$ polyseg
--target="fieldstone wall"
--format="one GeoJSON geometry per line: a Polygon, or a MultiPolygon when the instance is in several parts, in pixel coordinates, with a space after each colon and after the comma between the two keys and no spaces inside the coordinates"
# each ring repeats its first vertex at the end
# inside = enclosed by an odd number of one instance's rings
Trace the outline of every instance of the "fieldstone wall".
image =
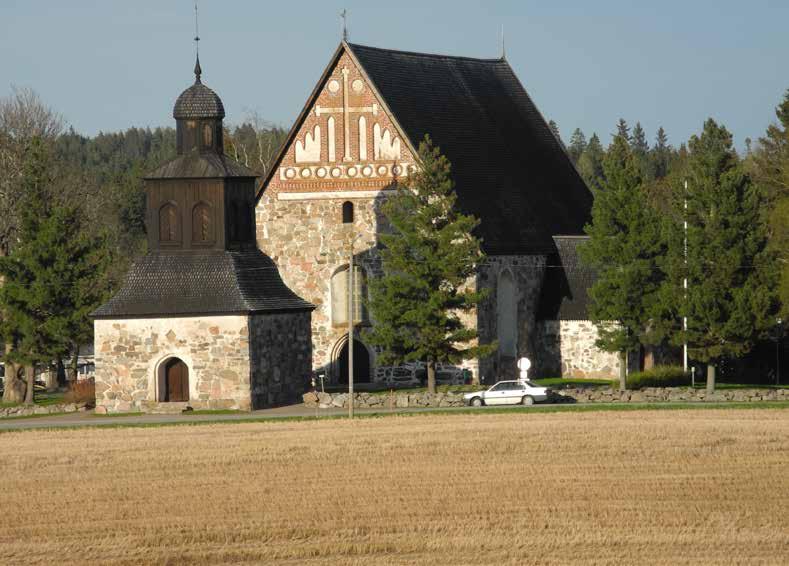
{"type": "Polygon", "coordinates": [[[251,406],[250,384],[249,333],[248,316],[220,316],[111,320],[96,320],[94,324],[95,334],[95,365],[96,413],[109,413],[156,410],[162,395],[158,376],[161,363],[175,356],[187,365],[189,372],[190,406],[195,409],[232,409],[249,410],[251,406]]]}
{"type": "Polygon", "coordinates": [[[35,415],[42,415],[66,413],[71,413],[79,411],[85,411],[92,408],[92,403],[80,402],[78,403],[63,403],[45,406],[35,405],[18,405],[0,408],[0,418],[13,417],[19,417],[35,415]]]}
{"type": "Polygon", "coordinates": [[[598,403],[623,402],[641,403],[662,402],[748,402],[789,400],[789,389],[761,389],[757,388],[741,389],[721,389],[709,395],[705,389],[695,389],[688,387],[677,387],[675,388],[645,388],[640,390],[626,391],[621,391],[611,388],[575,388],[563,389],[557,392],[556,402],[598,403]]]}
{"type": "MultiPolygon", "coordinates": [[[[549,402],[554,403],[647,403],[674,402],[736,402],[789,401],[789,389],[751,389],[721,390],[709,395],[704,389],[680,388],[647,388],[636,391],[621,391],[611,388],[572,388],[555,391],[549,402]]],[[[379,394],[363,392],[353,394],[356,408],[371,408],[390,409],[424,407],[455,407],[464,406],[463,393],[444,393],[430,394],[425,392],[413,393],[400,393],[395,391],[385,394],[379,394]]],[[[326,409],[331,408],[347,408],[349,397],[347,393],[306,392],[303,396],[304,406],[326,409]]]]}
{"type": "Polygon", "coordinates": [[[306,385],[309,383],[312,369],[311,312],[298,313],[264,314],[251,316],[249,321],[251,357],[251,392],[252,408],[257,409],[292,403],[298,403],[306,385]]]}
{"type": "Polygon", "coordinates": [[[537,358],[539,370],[538,376],[559,376],[569,378],[616,378],[619,374],[620,361],[617,354],[603,351],[594,345],[599,333],[593,323],[587,320],[548,320],[539,322],[537,333],[537,358]]]}
{"type": "Polygon", "coordinates": [[[497,340],[499,335],[498,328],[497,296],[499,279],[506,270],[512,274],[515,285],[515,299],[517,306],[517,355],[513,357],[503,355],[499,352],[479,361],[479,373],[482,383],[491,384],[502,379],[515,379],[518,374],[516,362],[519,357],[528,357],[533,360],[538,360],[538,335],[540,331],[537,325],[536,318],[545,270],[546,257],[539,255],[532,256],[513,255],[509,256],[488,256],[484,265],[480,267],[477,283],[478,289],[488,289],[488,296],[479,306],[476,321],[481,342],[488,343],[497,340]]]}
{"type": "MultiPolygon", "coordinates": [[[[355,244],[354,263],[363,269],[368,279],[381,273],[380,256],[377,248],[379,230],[385,222],[379,210],[384,193],[376,197],[352,198],[325,198],[302,200],[280,200],[276,191],[266,190],[256,210],[257,239],[260,249],[274,260],[286,285],[300,296],[317,307],[312,314],[312,365],[315,370],[324,371],[329,379],[333,379],[338,370],[332,363],[347,331],[347,326],[337,327],[332,325],[331,300],[331,279],[333,274],[349,263],[348,255],[350,238],[360,235],[355,244]],[[342,204],[349,200],[354,204],[354,222],[349,224],[342,223],[342,204]]],[[[375,353],[368,348],[373,359],[375,353]]]]}

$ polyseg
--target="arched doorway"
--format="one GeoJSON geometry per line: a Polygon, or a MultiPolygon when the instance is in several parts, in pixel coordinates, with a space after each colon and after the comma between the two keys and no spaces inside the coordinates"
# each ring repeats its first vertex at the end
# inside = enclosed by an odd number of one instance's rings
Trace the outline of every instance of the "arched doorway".
{"type": "Polygon", "coordinates": [[[189,401],[189,378],[187,365],[181,360],[177,358],[171,358],[164,364],[163,371],[163,402],[184,402],[189,401]]]}
{"type": "MultiPolygon", "coordinates": [[[[361,341],[354,339],[353,352],[353,374],[355,383],[369,383],[371,366],[369,352],[361,341]]],[[[341,349],[337,361],[337,367],[339,372],[338,379],[338,383],[348,383],[348,342],[346,340],[341,349]]]]}

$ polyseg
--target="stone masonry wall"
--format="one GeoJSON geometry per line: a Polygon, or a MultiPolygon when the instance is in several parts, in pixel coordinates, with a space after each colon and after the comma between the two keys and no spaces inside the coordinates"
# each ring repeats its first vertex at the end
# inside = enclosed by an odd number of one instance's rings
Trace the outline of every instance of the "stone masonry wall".
{"type": "Polygon", "coordinates": [[[534,362],[538,361],[537,338],[538,331],[536,318],[545,270],[546,256],[535,256],[512,255],[508,256],[489,256],[481,267],[477,280],[478,289],[488,289],[489,295],[478,307],[477,322],[480,339],[485,344],[498,339],[497,293],[499,277],[507,270],[511,271],[515,285],[515,299],[517,306],[517,357],[505,357],[498,352],[479,361],[479,374],[484,384],[492,384],[501,379],[513,379],[517,377],[517,358],[527,356],[534,362]]]}
{"type": "Polygon", "coordinates": [[[251,373],[252,377],[251,391],[252,407],[256,409],[299,402],[306,385],[309,381],[312,368],[311,318],[309,311],[296,313],[264,314],[250,316],[251,373]]]}
{"type": "Polygon", "coordinates": [[[95,320],[95,363],[96,413],[108,413],[151,410],[158,404],[160,393],[158,373],[161,364],[172,357],[177,357],[187,364],[189,372],[190,406],[196,409],[214,409],[223,408],[247,410],[251,408],[249,346],[249,330],[247,316],[233,316],[111,320],[95,320]]]}
{"type": "Polygon", "coordinates": [[[594,345],[598,334],[593,322],[586,320],[549,320],[540,322],[537,334],[538,340],[537,345],[539,365],[539,375],[547,377],[588,378],[616,378],[619,373],[619,359],[617,354],[603,351],[594,345]]]}
{"type": "Polygon", "coordinates": [[[278,199],[276,193],[265,192],[257,208],[257,234],[259,248],[274,260],[286,285],[303,298],[317,306],[312,315],[312,348],[313,368],[325,372],[331,379],[336,371],[332,364],[339,344],[347,332],[347,326],[338,327],[332,326],[331,305],[331,277],[341,267],[348,264],[349,243],[351,235],[360,235],[355,245],[354,263],[363,269],[368,279],[380,273],[380,256],[377,249],[379,225],[384,223],[379,209],[382,197],[352,199],[354,206],[354,223],[342,224],[342,205],[348,198],[332,198],[297,201],[278,199]]]}

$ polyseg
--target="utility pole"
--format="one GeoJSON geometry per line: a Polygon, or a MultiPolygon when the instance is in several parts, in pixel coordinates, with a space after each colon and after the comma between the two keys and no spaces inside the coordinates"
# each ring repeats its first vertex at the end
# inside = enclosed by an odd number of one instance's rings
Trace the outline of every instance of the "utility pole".
{"type": "MultiPolygon", "coordinates": [[[[687,233],[688,229],[687,214],[688,203],[687,199],[688,183],[685,179],[684,184],[685,193],[684,206],[684,255],[685,275],[683,283],[686,313],[687,311],[688,279],[687,275],[688,265],[688,240],[687,233]]],[[[683,331],[685,335],[683,343],[683,370],[686,374],[688,370],[688,348],[687,339],[688,321],[687,316],[683,316],[683,331]]]]}
{"type": "Polygon", "coordinates": [[[348,365],[349,403],[348,405],[349,411],[348,415],[351,420],[354,416],[354,379],[353,362],[355,309],[354,300],[355,296],[354,289],[354,247],[355,241],[362,235],[357,235],[350,238],[349,251],[348,294],[348,365]]]}

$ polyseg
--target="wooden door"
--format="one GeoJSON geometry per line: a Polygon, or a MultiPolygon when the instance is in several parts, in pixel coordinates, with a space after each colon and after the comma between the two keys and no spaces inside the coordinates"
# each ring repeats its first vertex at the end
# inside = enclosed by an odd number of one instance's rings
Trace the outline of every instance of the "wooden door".
{"type": "Polygon", "coordinates": [[[170,402],[184,402],[189,400],[189,390],[188,369],[185,363],[179,359],[175,358],[167,362],[165,369],[166,389],[165,401],[170,402]]]}

